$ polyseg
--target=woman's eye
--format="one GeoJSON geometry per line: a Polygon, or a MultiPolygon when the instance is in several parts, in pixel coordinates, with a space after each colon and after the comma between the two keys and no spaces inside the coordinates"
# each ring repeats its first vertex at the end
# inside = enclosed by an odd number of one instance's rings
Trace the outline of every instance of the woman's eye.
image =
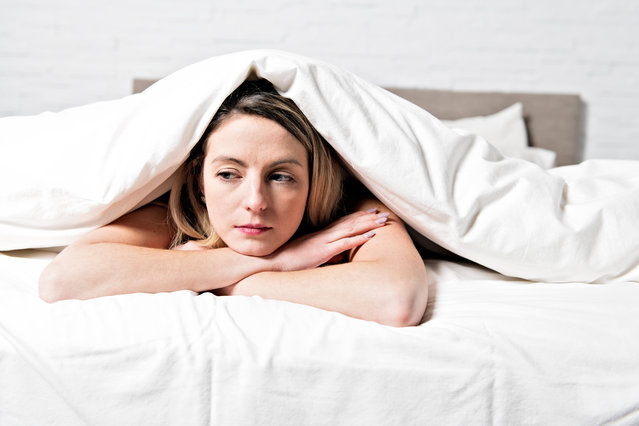
{"type": "Polygon", "coordinates": [[[230,180],[237,177],[237,174],[233,172],[227,171],[217,172],[217,176],[224,180],[230,180]]]}
{"type": "Polygon", "coordinates": [[[271,174],[271,179],[277,182],[289,183],[295,182],[295,179],[291,176],[286,174],[276,173],[272,175],[271,174]]]}

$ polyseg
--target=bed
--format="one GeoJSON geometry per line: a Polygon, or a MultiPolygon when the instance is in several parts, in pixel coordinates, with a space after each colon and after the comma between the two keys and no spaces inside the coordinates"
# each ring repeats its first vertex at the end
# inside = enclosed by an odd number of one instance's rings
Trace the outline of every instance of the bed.
{"type": "MultiPolygon", "coordinates": [[[[3,119],[0,123],[2,190],[0,197],[0,419],[2,425],[47,424],[164,424],[168,425],[241,424],[628,424],[639,424],[639,355],[638,276],[639,180],[637,162],[590,162],[545,170],[552,164],[567,165],[580,161],[581,101],[577,95],[443,92],[420,89],[380,89],[330,65],[283,52],[250,51],[204,61],[157,82],[140,94],[54,114],[3,119]],[[81,234],[148,201],[165,190],[171,175],[227,92],[252,73],[264,76],[295,100],[363,182],[406,221],[423,253],[429,276],[430,301],[420,326],[395,328],[305,306],[255,297],[219,297],[186,291],[156,294],[135,294],[48,304],[37,298],[38,275],[60,248],[81,234]],[[424,188],[390,181],[383,162],[406,165],[405,180],[418,173],[424,188]],[[8,181],[8,174],[21,173],[15,160],[33,152],[32,140],[40,150],[33,160],[39,171],[8,181]],[[349,127],[334,124],[336,109],[348,116],[349,127]],[[41,143],[44,133],[57,143],[57,150],[41,143]],[[480,133],[505,136],[487,143],[480,133]],[[365,136],[369,143],[365,152],[356,141],[365,136]],[[83,148],[88,134],[93,136],[91,148],[83,148]],[[213,78],[215,89],[201,90],[213,78]],[[544,226],[529,226],[536,217],[544,226]],[[492,210],[503,213],[488,221],[492,210]],[[562,207],[552,212],[544,203],[562,207]],[[81,152],[68,158],[70,148],[81,152]]],[[[136,92],[151,82],[136,81],[136,92]]]]}

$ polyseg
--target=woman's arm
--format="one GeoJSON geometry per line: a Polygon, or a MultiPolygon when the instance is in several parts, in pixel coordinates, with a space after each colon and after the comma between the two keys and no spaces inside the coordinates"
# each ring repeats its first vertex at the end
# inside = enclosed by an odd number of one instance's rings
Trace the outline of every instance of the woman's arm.
{"type": "MultiPolygon", "coordinates": [[[[364,244],[351,251],[351,262],[311,269],[283,272],[263,272],[251,275],[235,285],[219,290],[217,294],[253,295],[305,304],[342,313],[351,316],[396,326],[418,325],[426,308],[428,289],[425,266],[403,224],[395,215],[391,214],[385,226],[375,230],[376,235],[364,244]]],[[[377,200],[367,200],[357,207],[363,209],[376,208],[383,212],[387,208],[377,200]]]]}
{"type": "Polygon", "coordinates": [[[218,249],[214,255],[211,250],[192,252],[167,250],[172,237],[172,230],[167,220],[167,209],[157,205],[148,205],[88,234],[83,238],[65,248],[47,267],[40,277],[39,290],[41,299],[51,302],[63,299],[85,299],[116,294],[142,292],[157,292],[183,290],[203,291],[231,284],[253,273],[269,269],[263,259],[243,256],[229,249],[218,249]]]}
{"type": "MultiPolygon", "coordinates": [[[[110,224],[90,232],[83,238],[64,249],[45,269],[40,278],[39,288],[40,298],[50,302],[65,299],[85,299],[109,295],[142,292],[152,293],[187,289],[198,292],[226,287],[258,272],[279,269],[281,264],[277,259],[242,255],[228,248],[205,250],[167,250],[174,233],[167,219],[166,207],[151,204],[128,214],[110,224]]],[[[371,229],[382,225],[374,223],[377,215],[361,212],[346,218],[338,230],[338,238],[329,244],[322,244],[322,250],[315,250],[296,262],[295,268],[309,268],[322,264],[341,251],[363,243],[370,238],[362,235],[371,229]]]]}

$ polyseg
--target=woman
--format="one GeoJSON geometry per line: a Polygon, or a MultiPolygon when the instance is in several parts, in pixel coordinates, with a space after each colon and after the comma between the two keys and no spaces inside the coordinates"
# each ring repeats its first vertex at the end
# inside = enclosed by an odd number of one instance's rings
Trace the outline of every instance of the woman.
{"type": "Polygon", "coordinates": [[[360,318],[398,326],[420,323],[427,303],[426,272],[422,261],[400,220],[375,199],[348,194],[342,196],[342,172],[335,154],[293,102],[279,95],[267,81],[245,82],[225,100],[187,160],[180,169],[170,194],[168,221],[166,203],[154,202],[88,234],[63,250],[45,270],[40,278],[40,295],[46,302],[73,298],[82,299],[123,293],[192,290],[197,292],[212,291],[220,295],[254,295],[306,304],[360,318]],[[356,211],[336,220],[346,210],[356,211]]]}

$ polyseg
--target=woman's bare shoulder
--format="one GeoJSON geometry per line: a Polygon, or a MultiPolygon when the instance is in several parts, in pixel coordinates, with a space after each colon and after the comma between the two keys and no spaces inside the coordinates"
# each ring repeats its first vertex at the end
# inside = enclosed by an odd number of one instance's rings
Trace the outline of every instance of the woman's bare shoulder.
{"type": "Polygon", "coordinates": [[[169,218],[166,205],[157,200],[124,215],[110,223],[91,231],[78,241],[77,244],[88,244],[109,242],[156,248],[168,248],[174,233],[174,229],[169,218]]]}

